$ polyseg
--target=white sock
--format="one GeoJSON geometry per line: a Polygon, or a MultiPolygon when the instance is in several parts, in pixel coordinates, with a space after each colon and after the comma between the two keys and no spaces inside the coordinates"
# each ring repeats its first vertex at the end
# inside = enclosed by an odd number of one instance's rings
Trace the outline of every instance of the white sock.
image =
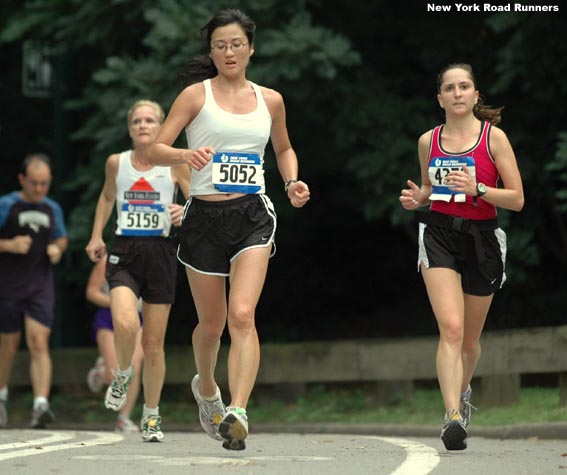
{"type": "Polygon", "coordinates": [[[39,396],[34,398],[33,407],[34,410],[36,410],[41,406],[39,405],[45,404],[49,405],[48,399],[42,396],[39,396]]]}
{"type": "Polygon", "coordinates": [[[144,403],[143,410],[143,418],[150,416],[158,416],[159,414],[159,406],[158,406],[154,408],[148,408],[144,403]]]}
{"type": "Polygon", "coordinates": [[[6,402],[8,399],[8,395],[9,393],[8,388],[9,387],[5,386],[4,387],[0,389],[0,401],[2,401],[6,402]]]}

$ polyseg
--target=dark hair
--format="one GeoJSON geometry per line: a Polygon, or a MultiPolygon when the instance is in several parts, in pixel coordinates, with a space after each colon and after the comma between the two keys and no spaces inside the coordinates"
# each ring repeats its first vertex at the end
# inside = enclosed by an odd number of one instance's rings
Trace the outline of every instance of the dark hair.
{"type": "Polygon", "coordinates": [[[25,157],[21,163],[20,168],[20,174],[25,176],[27,173],[28,166],[33,163],[38,161],[45,163],[51,170],[51,162],[49,158],[46,154],[42,153],[28,153],[25,157]]]}
{"type": "MultiPolygon", "coordinates": [[[[215,29],[232,24],[237,23],[244,31],[251,46],[253,45],[256,26],[254,22],[250,17],[240,10],[236,9],[224,9],[216,13],[200,31],[201,37],[206,38],[208,48],[210,48],[211,38],[215,29]]],[[[218,72],[210,56],[211,55],[198,55],[188,60],[179,75],[180,79],[185,87],[198,82],[217,76],[218,72]]]]}
{"type": "MultiPolygon", "coordinates": [[[[493,107],[484,104],[484,97],[479,94],[478,101],[473,110],[473,115],[480,120],[485,120],[489,122],[493,125],[497,125],[501,120],[501,113],[504,107],[493,107]]],[[[437,89],[440,94],[441,90],[441,86],[443,81],[443,77],[446,72],[453,69],[462,69],[466,71],[471,79],[476,90],[478,90],[476,79],[473,72],[472,66],[466,63],[451,63],[442,69],[437,76],[437,89]]]]}

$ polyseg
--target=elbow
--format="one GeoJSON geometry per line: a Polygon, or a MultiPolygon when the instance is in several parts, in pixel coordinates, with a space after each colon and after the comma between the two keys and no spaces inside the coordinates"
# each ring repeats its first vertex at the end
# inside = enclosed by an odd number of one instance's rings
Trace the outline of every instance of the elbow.
{"type": "Polygon", "coordinates": [[[523,209],[525,201],[523,195],[521,195],[515,202],[513,207],[512,209],[517,212],[521,211],[523,209]]]}

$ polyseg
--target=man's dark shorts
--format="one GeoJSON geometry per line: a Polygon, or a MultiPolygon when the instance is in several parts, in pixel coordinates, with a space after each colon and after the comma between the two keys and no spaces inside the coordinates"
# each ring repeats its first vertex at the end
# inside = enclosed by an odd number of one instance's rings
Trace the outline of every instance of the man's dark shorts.
{"type": "Polygon", "coordinates": [[[54,292],[53,283],[47,283],[47,285],[31,290],[26,298],[10,299],[4,298],[0,299],[0,333],[15,333],[23,331],[24,327],[24,317],[27,316],[47,327],[51,329],[54,319],[54,292]]]}

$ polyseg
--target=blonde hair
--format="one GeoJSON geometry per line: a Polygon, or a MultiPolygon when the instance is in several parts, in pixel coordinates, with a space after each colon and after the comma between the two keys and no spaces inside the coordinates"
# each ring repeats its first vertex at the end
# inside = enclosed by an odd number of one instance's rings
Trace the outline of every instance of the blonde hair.
{"type": "Polygon", "coordinates": [[[153,108],[156,114],[159,123],[162,124],[165,118],[165,114],[163,108],[157,102],[146,99],[142,99],[135,102],[130,108],[128,112],[127,117],[128,127],[131,123],[132,116],[136,109],[143,106],[147,106],[153,108]]]}

